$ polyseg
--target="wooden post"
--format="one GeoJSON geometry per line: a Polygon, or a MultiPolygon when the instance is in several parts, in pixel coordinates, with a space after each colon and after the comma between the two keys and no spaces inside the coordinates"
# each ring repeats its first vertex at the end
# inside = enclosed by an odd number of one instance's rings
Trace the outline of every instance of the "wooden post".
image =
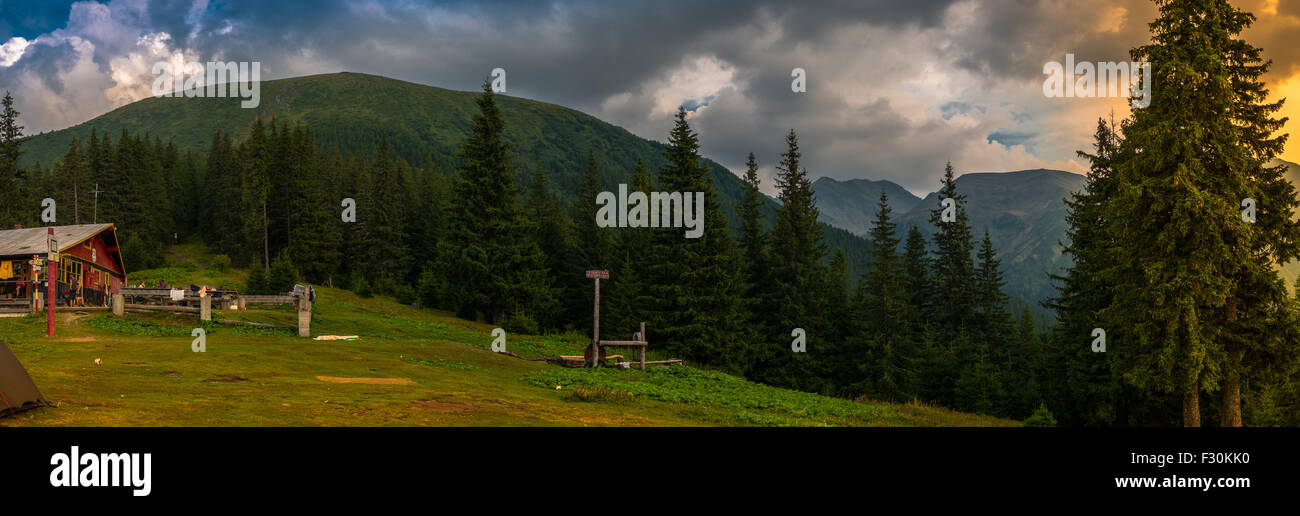
{"type": "Polygon", "coordinates": [[[47,279],[47,336],[55,336],[55,316],[54,312],[55,306],[55,298],[57,275],[57,271],[54,259],[54,253],[58,252],[57,246],[54,241],[54,230],[52,226],[48,228],[49,253],[47,259],[46,275],[47,279]]]}
{"type": "Polygon", "coordinates": [[[31,287],[28,291],[30,302],[31,313],[36,313],[40,311],[39,298],[38,294],[39,286],[39,281],[37,269],[40,265],[40,260],[34,258],[30,261],[31,281],[31,287]]]}
{"type": "Polygon", "coordinates": [[[120,316],[124,315],[124,296],[121,292],[112,294],[112,313],[115,315],[120,316]]]}
{"type": "Polygon", "coordinates": [[[588,270],[585,274],[587,278],[592,278],[595,280],[594,303],[594,313],[592,343],[589,347],[585,356],[584,367],[596,367],[601,359],[601,355],[599,335],[600,307],[600,279],[609,277],[608,271],[604,270],[588,270]]]}
{"type": "Polygon", "coordinates": [[[211,321],[212,319],[211,315],[212,309],[212,299],[210,296],[202,295],[200,297],[200,320],[205,321],[211,321]]]}
{"type": "Polygon", "coordinates": [[[298,333],[300,337],[306,338],[310,338],[310,330],[312,303],[306,293],[299,297],[298,304],[298,333]]]}
{"type": "Polygon", "coordinates": [[[640,323],[640,334],[639,340],[647,343],[646,345],[639,347],[639,354],[640,368],[643,372],[646,367],[646,354],[648,345],[648,340],[645,331],[645,323],[644,321],[640,323]]]}
{"type": "Polygon", "coordinates": [[[600,276],[595,277],[594,306],[593,336],[592,347],[592,353],[586,365],[588,367],[595,367],[598,362],[600,357],[599,334],[600,310],[599,312],[600,302],[600,276]]]}

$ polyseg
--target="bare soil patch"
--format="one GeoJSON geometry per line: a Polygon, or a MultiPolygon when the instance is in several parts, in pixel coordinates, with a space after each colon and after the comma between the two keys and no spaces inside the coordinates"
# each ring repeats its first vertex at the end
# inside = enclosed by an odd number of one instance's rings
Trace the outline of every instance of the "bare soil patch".
{"type": "Polygon", "coordinates": [[[412,402],[413,406],[424,409],[447,413],[455,413],[464,412],[472,409],[474,405],[469,403],[432,400],[421,400],[412,402]]]}
{"type": "Polygon", "coordinates": [[[417,385],[416,382],[406,378],[351,378],[339,377],[317,376],[316,378],[321,381],[333,383],[352,383],[382,385],[417,385]]]}
{"type": "Polygon", "coordinates": [[[231,375],[224,375],[219,377],[203,380],[203,383],[242,383],[251,381],[249,379],[231,375]]]}

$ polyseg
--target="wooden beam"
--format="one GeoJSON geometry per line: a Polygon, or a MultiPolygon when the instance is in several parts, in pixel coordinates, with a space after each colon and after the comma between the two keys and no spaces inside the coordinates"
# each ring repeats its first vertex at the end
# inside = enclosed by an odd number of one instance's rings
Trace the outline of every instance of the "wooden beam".
{"type": "Polygon", "coordinates": [[[164,305],[130,304],[125,304],[124,308],[128,310],[150,310],[195,313],[200,313],[200,307],[191,307],[164,305]]]}
{"type": "Polygon", "coordinates": [[[292,296],[266,295],[241,295],[240,297],[244,302],[246,304],[291,304],[295,302],[295,298],[292,296]]]}
{"type": "Polygon", "coordinates": [[[266,328],[290,330],[294,330],[298,329],[294,326],[281,325],[238,320],[223,319],[220,322],[224,324],[238,324],[262,328],[266,328]]]}

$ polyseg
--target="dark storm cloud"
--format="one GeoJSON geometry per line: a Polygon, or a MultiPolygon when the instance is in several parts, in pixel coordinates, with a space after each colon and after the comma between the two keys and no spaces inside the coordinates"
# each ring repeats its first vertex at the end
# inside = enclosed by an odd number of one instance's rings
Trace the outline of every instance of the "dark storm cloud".
{"type": "Polygon", "coordinates": [[[878,1],[858,2],[570,2],[408,3],[371,6],[339,1],[303,4],[276,2],[228,2],[207,10],[216,19],[206,21],[191,41],[206,52],[221,52],[231,59],[261,59],[270,70],[280,69],[307,50],[324,60],[352,71],[376,73],[464,90],[475,89],[491,68],[505,67],[515,94],[589,108],[608,95],[627,90],[679,63],[685,54],[708,51],[726,60],[746,51],[749,41],[711,41],[711,35],[749,25],[765,14],[781,19],[787,43],[814,42],[836,27],[857,23],[933,26],[950,1],[927,0],[903,3],[878,1]],[[218,34],[227,22],[233,29],[229,34],[218,34]]]}
{"type": "MultiPolygon", "coordinates": [[[[577,108],[647,137],[663,140],[671,121],[664,104],[691,106],[705,154],[737,170],[752,150],[766,170],[777,160],[786,131],[798,129],[808,167],[814,176],[886,178],[916,190],[930,189],[945,160],[953,159],[959,170],[1038,165],[1072,159],[1074,149],[1086,144],[1087,132],[1063,132],[1054,126],[1079,104],[1045,103],[1034,82],[1041,80],[1043,64],[1073,52],[1082,61],[1126,60],[1128,49],[1146,41],[1146,24],[1155,14],[1149,0],[1070,1],[1066,0],[758,1],[552,1],[448,2],[341,0],[301,2],[190,0],[116,0],[110,4],[57,4],[40,10],[12,11],[10,0],[0,0],[0,29],[29,39],[47,33],[49,45],[31,45],[16,66],[0,69],[0,89],[43,83],[45,88],[106,87],[93,80],[70,81],[61,75],[85,58],[66,42],[75,37],[93,43],[93,64],[111,85],[121,73],[147,79],[152,53],[133,62],[122,58],[141,51],[145,36],[167,33],[166,52],[182,51],[201,60],[260,61],[264,79],[343,71],[369,73],[459,90],[475,90],[493,67],[507,69],[509,94],[577,108]],[[789,76],[794,66],[807,69],[808,94],[791,94],[789,76]],[[60,13],[64,23],[50,24],[50,13],[60,13]]],[[[29,128],[51,129],[88,119],[131,99],[134,87],[95,99],[85,95],[71,105],[23,110],[29,128]]],[[[1285,70],[1298,60],[1295,27],[1276,23],[1255,29],[1259,45],[1285,70]]],[[[1300,13],[1300,0],[1281,0],[1278,13],[1300,13]]],[[[1263,9],[1263,0],[1246,0],[1249,9],[1263,9]]]]}
{"type": "Polygon", "coordinates": [[[1066,53],[1074,53],[1079,60],[1100,61],[1127,61],[1130,48],[1145,42],[1147,37],[1146,22],[1155,17],[1154,3],[1147,0],[1120,0],[1108,2],[1079,2],[1071,0],[1009,0],[980,2],[973,9],[974,22],[966,29],[956,30],[948,50],[957,56],[956,63],[960,66],[995,77],[1012,76],[1026,78],[1041,77],[1043,64],[1047,61],[1061,61],[1066,53]]]}

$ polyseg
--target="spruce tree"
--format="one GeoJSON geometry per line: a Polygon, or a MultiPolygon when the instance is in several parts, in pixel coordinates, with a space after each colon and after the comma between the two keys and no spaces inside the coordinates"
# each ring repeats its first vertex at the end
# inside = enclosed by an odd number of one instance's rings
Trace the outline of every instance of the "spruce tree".
{"type": "MultiPolygon", "coordinates": [[[[66,152],[62,160],[55,169],[54,181],[58,192],[59,207],[65,207],[57,211],[61,224],[81,224],[83,207],[88,205],[87,193],[90,189],[88,185],[90,171],[79,139],[73,137],[70,141],[66,152]]],[[[90,210],[85,210],[88,217],[90,210]]]]}
{"type": "MultiPolygon", "coordinates": [[[[1056,311],[1057,317],[1047,355],[1044,390],[1047,405],[1067,425],[1106,425],[1126,423],[1118,412],[1120,379],[1112,373],[1110,354],[1092,351],[1093,330],[1104,325],[1097,315],[1112,302],[1113,292],[1102,276],[1102,271],[1113,265],[1112,238],[1106,231],[1106,212],[1117,191],[1114,175],[1114,165],[1120,158],[1122,139],[1121,128],[1112,120],[1099,119],[1094,138],[1093,153],[1079,151],[1078,156],[1091,162],[1084,188],[1065,199],[1067,230],[1062,252],[1071,259],[1072,265],[1063,276],[1052,276],[1058,285],[1058,294],[1044,304],[1056,311]]],[[[1123,327],[1102,328],[1110,339],[1122,338],[1123,327]]]]}
{"type": "Polygon", "coordinates": [[[26,218],[18,215],[22,193],[23,172],[19,167],[19,159],[23,152],[21,148],[23,140],[23,126],[19,125],[18,117],[20,113],[14,108],[14,100],[11,94],[7,91],[0,103],[0,211],[0,227],[9,227],[26,218]]]}
{"type": "MultiPolygon", "coordinates": [[[[594,291],[588,283],[594,281],[585,278],[584,271],[589,270],[607,270],[614,269],[613,235],[616,228],[598,226],[597,213],[601,208],[596,202],[597,195],[605,191],[601,184],[594,150],[589,149],[585,168],[579,182],[576,199],[572,209],[575,246],[573,268],[565,273],[566,287],[579,286],[578,291],[583,293],[577,306],[570,304],[570,322],[586,332],[591,333],[593,320],[590,316],[594,301],[594,291]]],[[[617,214],[617,205],[605,209],[614,209],[617,214]]],[[[610,284],[616,282],[617,278],[611,278],[610,284]]]]}
{"type": "Polygon", "coordinates": [[[681,192],[685,201],[687,194],[703,194],[703,234],[698,238],[687,238],[684,228],[659,228],[648,230],[651,235],[647,281],[656,303],[650,314],[649,332],[653,346],[658,342],[670,353],[695,362],[712,365],[731,372],[741,372],[746,368],[743,351],[752,341],[752,330],[745,326],[740,296],[743,292],[743,283],[729,236],[725,217],[720,209],[708,169],[701,164],[698,137],[688,124],[686,110],[679,108],[664,156],[666,163],[659,173],[658,187],[669,192],[681,192]]]}
{"type": "Polygon", "coordinates": [[[965,206],[965,196],[957,191],[952,164],[947,163],[939,195],[940,205],[931,210],[930,222],[937,229],[933,236],[935,256],[931,263],[933,268],[932,276],[935,290],[932,309],[933,338],[937,348],[931,348],[925,359],[926,396],[946,404],[952,404],[956,380],[964,365],[973,363],[976,351],[974,339],[977,330],[975,318],[976,293],[974,264],[972,260],[973,242],[965,206]],[[951,200],[949,207],[943,204],[945,200],[951,200]]]}
{"type": "Polygon", "coordinates": [[[1004,417],[1011,417],[1013,408],[1006,399],[1007,389],[1014,388],[1012,381],[1016,376],[1009,370],[1016,342],[1010,315],[1007,311],[1008,296],[1002,290],[1005,283],[1001,270],[1001,266],[987,229],[979,246],[976,280],[976,331],[977,347],[990,365],[989,374],[999,387],[991,401],[994,405],[990,413],[1004,417]]]}
{"type": "Polygon", "coordinates": [[[293,222],[288,231],[289,235],[288,251],[290,258],[305,281],[320,284],[326,283],[337,270],[342,259],[342,237],[339,225],[341,221],[339,200],[330,193],[332,181],[336,173],[330,160],[316,153],[306,128],[302,128],[294,144],[296,157],[307,160],[315,171],[296,178],[293,184],[299,201],[292,212],[293,222]]]}
{"type": "Polygon", "coordinates": [[[273,293],[277,294],[291,291],[298,280],[296,270],[291,258],[287,252],[282,252],[277,255],[267,276],[266,281],[267,288],[273,293]]]}
{"type": "Polygon", "coordinates": [[[257,249],[257,261],[269,272],[270,261],[268,204],[270,200],[271,174],[269,169],[270,151],[265,125],[259,117],[253,123],[248,140],[242,145],[240,154],[243,176],[241,192],[243,221],[243,232],[245,240],[245,247],[250,250],[257,249]]]}
{"type": "Polygon", "coordinates": [[[923,235],[916,226],[910,226],[904,246],[901,269],[902,273],[901,288],[905,302],[917,315],[921,320],[929,320],[932,312],[932,304],[928,301],[933,292],[930,273],[932,267],[927,244],[923,235]]]}
{"type": "Polygon", "coordinates": [[[1007,310],[1008,297],[1003,291],[1005,283],[1001,269],[1001,262],[998,258],[989,234],[986,228],[978,250],[978,260],[975,285],[976,291],[975,313],[977,336],[981,341],[990,346],[991,358],[995,364],[1005,363],[1011,351],[1010,346],[1011,318],[1007,310]]]}
{"type": "Polygon", "coordinates": [[[397,285],[405,283],[413,262],[403,229],[408,218],[405,212],[408,190],[400,165],[393,155],[385,135],[376,150],[376,159],[370,168],[371,173],[358,201],[358,238],[363,245],[363,254],[358,257],[369,269],[364,274],[378,293],[391,294],[397,285]]]}
{"type": "Polygon", "coordinates": [[[573,220],[576,231],[577,252],[579,257],[579,266],[585,270],[603,269],[611,266],[613,228],[603,228],[598,225],[597,216],[600,207],[596,202],[597,195],[604,191],[601,184],[594,150],[589,149],[585,168],[579,182],[576,201],[573,207],[573,220]]]}
{"type": "Polygon", "coordinates": [[[777,169],[776,183],[781,204],[771,236],[771,252],[772,304],[774,311],[769,317],[771,332],[767,349],[769,357],[761,372],[764,381],[781,386],[801,388],[823,376],[818,368],[837,342],[828,346],[824,306],[823,291],[826,273],[821,264],[826,252],[814,197],[807,171],[800,164],[801,154],[796,133],[791,129],[786,138],[787,148],[777,169]],[[791,333],[796,329],[804,330],[807,341],[807,353],[792,353],[790,349],[791,333]],[[822,359],[809,358],[809,354],[818,356],[822,359]]]}
{"type": "Polygon", "coordinates": [[[1040,393],[1040,372],[1043,365],[1043,357],[1041,345],[1038,339],[1034,321],[1027,303],[1016,323],[1013,346],[1005,364],[1004,375],[1006,390],[1006,403],[1001,412],[1007,416],[1018,419],[1027,417],[1033,413],[1035,409],[1043,403],[1043,397],[1040,393]]]}
{"type": "MultiPolygon", "coordinates": [[[[1238,270],[1231,275],[1234,289],[1225,306],[1223,325],[1226,333],[1220,426],[1242,426],[1242,391],[1244,385],[1253,381],[1263,384],[1271,383],[1300,360],[1300,347],[1288,328],[1288,302],[1285,284],[1273,264],[1288,262],[1300,255],[1300,226],[1294,220],[1295,208],[1300,205],[1294,185],[1285,177],[1286,165],[1271,163],[1282,150],[1288,135],[1277,135],[1288,119],[1276,117],[1283,104],[1282,100],[1271,102],[1262,77],[1269,71],[1272,63],[1261,58],[1261,49],[1235,37],[1226,42],[1224,54],[1235,99],[1232,117],[1239,131],[1238,144],[1245,152],[1242,198],[1251,198],[1261,208],[1246,234],[1250,240],[1233,246],[1232,251],[1241,257],[1238,270]]],[[[1241,10],[1229,9],[1230,16],[1225,31],[1235,36],[1251,26],[1256,17],[1241,10]]]]}
{"type": "MultiPolygon", "coordinates": [[[[242,205],[242,168],[228,135],[220,131],[215,131],[207,157],[205,180],[205,190],[210,193],[210,199],[227,199],[230,203],[206,202],[199,206],[210,214],[204,218],[203,233],[208,244],[220,253],[230,256],[233,262],[242,266],[254,263],[261,266],[260,260],[255,260],[253,253],[243,237],[243,220],[237,207],[242,205]]],[[[100,201],[102,214],[108,196],[116,195],[115,186],[104,178],[110,174],[106,170],[101,172],[100,187],[105,192],[100,201]]]]}
{"type": "Polygon", "coordinates": [[[1239,425],[1239,391],[1244,354],[1275,349],[1271,343],[1251,347],[1241,314],[1253,302],[1277,297],[1276,280],[1262,263],[1269,259],[1284,261],[1294,256],[1295,229],[1289,215],[1295,196],[1265,164],[1281,148],[1282,138],[1271,135],[1283,122],[1272,117],[1278,106],[1265,103],[1266,92],[1257,78],[1266,68],[1257,50],[1236,38],[1254,18],[1223,0],[1171,0],[1160,5],[1158,18],[1151,23],[1152,41],[1131,51],[1132,58],[1152,65],[1151,102],[1147,107],[1137,106],[1125,131],[1125,145],[1132,150],[1117,168],[1118,193],[1108,212],[1109,231],[1116,239],[1116,263],[1106,270],[1105,278],[1115,293],[1114,302],[1102,312],[1108,326],[1125,328],[1125,343],[1113,346],[1118,372],[1128,385],[1149,396],[1180,396],[1184,426],[1201,425],[1200,394],[1224,388],[1225,425],[1239,425]],[[1267,207],[1258,223],[1243,221],[1242,204],[1248,197],[1267,207]]]}
{"type": "MultiPolygon", "coordinates": [[[[843,361],[860,364],[857,393],[868,394],[880,399],[903,400],[915,393],[915,371],[919,341],[917,313],[910,305],[907,281],[914,279],[907,275],[904,257],[897,252],[900,241],[887,196],[882,190],[871,230],[868,268],[859,284],[857,299],[858,312],[853,318],[857,331],[852,343],[856,349],[843,361]]],[[[924,253],[923,240],[920,253],[924,253]]]]}
{"type": "Polygon", "coordinates": [[[525,208],[526,218],[533,228],[528,232],[543,256],[547,275],[555,281],[555,295],[560,305],[558,309],[539,315],[538,322],[548,328],[561,329],[568,325],[581,323],[580,315],[591,310],[590,301],[585,295],[588,285],[576,256],[572,221],[556,197],[542,168],[538,166],[535,170],[526,193],[525,208]]]}
{"type": "MultiPolygon", "coordinates": [[[[619,265],[617,278],[611,278],[611,309],[614,316],[611,320],[612,328],[619,332],[629,331],[633,328],[639,328],[639,324],[646,321],[647,312],[657,301],[653,298],[645,279],[649,269],[648,251],[652,241],[651,231],[647,228],[637,228],[627,227],[619,233],[618,246],[619,265]]],[[[654,188],[643,159],[639,158],[634,168],[629,195],[633,192],[641,192],[648,199],[654,188]]]]}
{"type": "Polygon", "coordinates": [[[549,297],[551,281],[544,267],[542,255],[527,233],[528,226],[523,217],[514,183],[514,166],[510,143],[503,136],[505,125],[489,82],[485,80],[482,93],[476,101],[479,108],[468,138],[461,147],[450,216],[451,228],[439,252],[444,264],[445,284],[457,287],[448,291],[459,315],[472,319],[481,317],[494,324],[504,323],[507,315],[532,313],[533,318],[555,301],[549,297]]]}
{"type": "MultiPolygon", "coordinates": [[[[761,181],[758,175],[758,165],[752,152],[748,155],[744,177],[744,197],[736,209],[740,224],[740,235],[737,248],[741,257],[745,291],[743,301],[749,314],[748,322],[759,336],[768,337],[773,333],[769,326],[768,315],[774,312],[770,302],[772,298],[770,275],[769,238],[765,228],[764,196],[759,189],[761,181]]],[[[763,359],[764,350],[759,343],[759,348],[747,350],[750,362],[757,362],[763,359]]],[[[773,350],[767,349],[768,355],[773,350]]]]}

